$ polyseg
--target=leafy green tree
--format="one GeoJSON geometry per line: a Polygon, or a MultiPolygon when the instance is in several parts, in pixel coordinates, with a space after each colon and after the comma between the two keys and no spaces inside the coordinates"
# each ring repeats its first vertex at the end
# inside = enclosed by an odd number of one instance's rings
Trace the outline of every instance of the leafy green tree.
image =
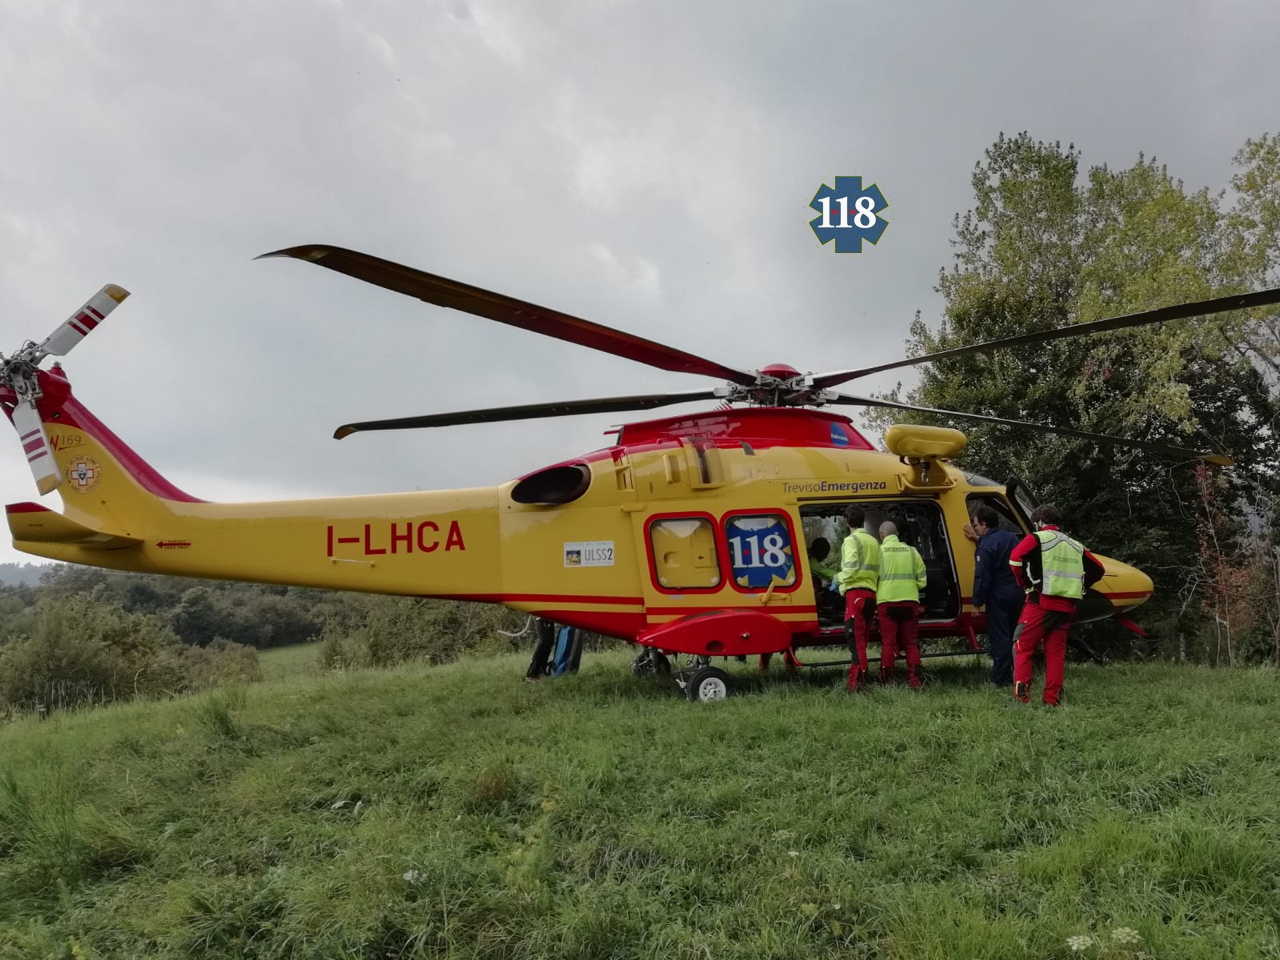
{"type": "MultiPolygon", "coordinates": [[[[1273,277],[1280,262],[1280,138],[1269,136],[1248,143],[1237,157],[1236,204],[1224,212],[1224,196],[1188,190],[1161,165],[1141,156],[1126,170],[1092,167],[1082,179],[1077,148],[1036,140],[1025,133],[997,139],[973,171],[974,207],[955,219],[954,262],[938,279],[946,310],[937,329],[916,318],[907,346],[914,355],[995,338],[1257,288],[1273,277]]],[[[913,403],[1231,453],[1238,466],[1213,478],[1221,500],[1231,505],[1231,537],[1244,537],[1249,520],[1266,514],[1280,484],[1277,456],[1276,311],[1260,310],[1206,322],[1183,321],[1117,334],[1055,341],[985,356],[970,355],[921,366],[920,384],[905,397],[913,403]]],[[[1158,617],[1171,625],[1194,583],[1198,488],[1193,464],[1161,460],[1145,452],[1010,427],[955,421],[971,438],[965,466],[992,477],[1021,476],[1041,497],[1064,508],[1074,531],[1093,547],[1139,565],[1157,580],[1158,617]]],[[[948,422],[941,418],[913,414],[914,422],[948,422]]]]}
{"type": "Polygon", "coordinates": [[[208,587],[191,587],[183,593],[177,607],[171,614],[171,622],[174,630],[183,642],[198,646],[206,645],[218,637],[235,636],[233,632],[226,630],[224,620],[215,606],[212,593],[208,587]]]}

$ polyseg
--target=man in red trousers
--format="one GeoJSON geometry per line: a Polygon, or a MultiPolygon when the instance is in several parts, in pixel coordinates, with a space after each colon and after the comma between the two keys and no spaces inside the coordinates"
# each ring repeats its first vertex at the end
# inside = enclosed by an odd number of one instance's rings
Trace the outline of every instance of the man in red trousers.
{"type": "Polygon", "coordinates": [[[1061,700],[1066,650],[1069,633],[1085,590],[1103,576],[1104,566],[1079,543],[1062,532],[1060,512],[1053,505],[1042,505],[1031,515],[1037,531],[1023,538],[1011,552],[1009,563],[1015,579],[1027,592],[1027,598],[1014,633],[1014,698],[1029,703],[1033,673],[1032,656],[1043,643],[1045,660],[1044,704],[1058,706],[1061,700]]]}
{"type": "Polygon", "coordinates": [[[896,525],[890,520],[880,525],[880,570],[876,596],[876,605],[882,645],[881,664],[881,682],[886,683],[892,680],[899,641],[906,656],[908,686],[919,689],[923,682],[920,671],[921,657],[917,642],[918,624],[921,611],[920,597],[927,584],[927,568],[916,548],[900,542],[896,525]]]}
{"type": "Polygon", "coordinates": [[[851,654],[851,661],[847,682],[847,689],[854,692],[862,686],[868,671],[867,647],[871,624],[875,616],[876,595],[880,572],[880,545],[876,537],[864,529],[865,513],[864,508],[855,505],[846,509],[845,518],[851,531],[842,543],[840,568],[836,575],[836,581],[845,599],[845,631],[851,654]]]}

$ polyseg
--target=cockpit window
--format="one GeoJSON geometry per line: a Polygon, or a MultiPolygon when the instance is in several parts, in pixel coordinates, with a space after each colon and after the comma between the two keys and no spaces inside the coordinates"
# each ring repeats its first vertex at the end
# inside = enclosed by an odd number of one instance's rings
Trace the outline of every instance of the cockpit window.
{"type": "Polygon", "coordinates": [[[991,507],[999,517],[998,529],[1008,530],[1017,533],[1024,532],[1010,505],[1004,497],[992,494],[970,494],[966,499],[967,514],[971,518],[978,507],[983,506],[991,507]]]}
{"type": "Polygon", "coordinates": [[[998,487],[1004,485],[978,474],[972,473],[965,471],[964,475],[971,486],[989,486],[998,487]]]}

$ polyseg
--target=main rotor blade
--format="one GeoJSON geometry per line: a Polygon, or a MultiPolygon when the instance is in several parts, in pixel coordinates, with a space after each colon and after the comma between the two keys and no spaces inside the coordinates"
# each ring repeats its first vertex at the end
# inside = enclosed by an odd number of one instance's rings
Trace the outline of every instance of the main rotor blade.
{"type": "Polygon", "coordinates": [[[744,385],[755,384],[756,376],[677,349],[606,326],[356,251],[328,245],[304,245],[267,253],[256,259],[285,256],[311,262],[361,280],[441,306],[451,308],[667,370],[715,377],[744,385]]]}
{"type": "Polygon", "coordinates": [[[1160,308],[1086,323],[1070,325],[1045,331],[1023,334],[945,350],[870,367],[822,374],[813,378],[813,386],[823,389],[874,373],[974,353],[981,353],[1008,347],[1130,328],[1198,316],[1205,316],[1233,310],[1250,308],[1280,302],[1280,288],[1160,308]]]}
{"type": "Polygon", "coordinates": [[[641,395],[512,406],[347,424],[339,427],[334,434],[334,439],[341,439],[353,433],[363,431],[449,426],[465,424],[559,417],[583,414],[650,409],[666,405],[716,398],[715,392],[710,390],[683,393],[641,395]]]}
{"type": "Polygon", "coordinates": [[[1219,465],[1229,466],[1234,462],[1230,457],[1215,453],[1207,453],[1160,443],[1058,427],[1032,422],[926,407],[867,397],[838,393],[829,403],[885,408],[927,413],[945,417],[1016,426],[1092,440],[1102,443],[1143,448],[1167,456],[1202,460],[1219,465]]]}

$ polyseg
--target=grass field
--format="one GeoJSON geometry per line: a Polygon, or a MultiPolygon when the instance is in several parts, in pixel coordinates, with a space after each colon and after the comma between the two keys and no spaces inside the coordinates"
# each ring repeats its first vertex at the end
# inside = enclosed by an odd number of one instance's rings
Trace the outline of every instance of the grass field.
{"type": "Polygon", "coordinates": [[[923,693],[884,688],[849,697],[835,672],[772,682],[721,704],[691,705],[654,680],[633,679],[622,653],[590,657],[579,676],[525,685],[522,659],[510,657],[440,667],[300,677],[179,701],[108,708],[0,728],[0,957],[504,958],[851,958],[1280,957],[1280,683],[1275,673],[1162,666],[1068,667],[1068,707],[1016,707],[971,664],[937,668],[923,693]]]}
{"type": "Polygon", "coordinates": [[[259,652],[258,656],[264,680],[272,681],[298,678],[317,673],[319,669],[319,656],[321,644],[316,642],[274,648],[259,652]]]}

